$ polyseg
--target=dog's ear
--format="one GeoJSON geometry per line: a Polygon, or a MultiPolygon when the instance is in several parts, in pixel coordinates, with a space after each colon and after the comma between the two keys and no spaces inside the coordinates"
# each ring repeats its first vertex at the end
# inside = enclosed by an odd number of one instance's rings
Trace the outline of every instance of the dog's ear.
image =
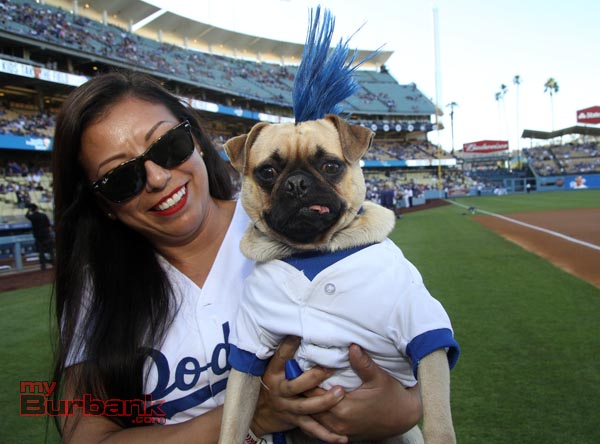
{"type": "Polygon", "coordinates": [[[338,131],[344,156],[346,160],[352,163],[358,161],[365,153],[371,145],[374,135],[373,131],[359,125],[351,125],[337,115],[329,114],[323,118],[332,122],[338,131]]]}
{"type": "Polygon", "coordinates": [[[269,124],[265,122],[260,122],[252,127],[250,133],[234,137],[225,142],[224,149],[231,162],[232,167],[237,171],[245,175],[245,169],[247,164],[248,154],[258,135],[263,128],[269,124]]]}

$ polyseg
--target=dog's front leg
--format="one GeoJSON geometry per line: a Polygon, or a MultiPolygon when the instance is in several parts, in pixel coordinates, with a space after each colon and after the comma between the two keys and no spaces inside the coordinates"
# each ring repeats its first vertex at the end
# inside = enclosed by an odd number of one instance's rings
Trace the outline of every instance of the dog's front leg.
{"type": "Polygon", "coordinates": [[[240,444],[244,443],[254,414],[260,389],[260,379],[259,377],[232,369],[228,379],[219,440],[219,444],[240,444]]]}
{"type": "Polygon", "coordinates": [[[423,436],[426,444],[456,444],[456,439],[452,420],[450,402],[450,373],[447,356],[444,350],[440,349],[428,355],[421,360],[418,367],[418,377],[423,404],[423,436]]]}

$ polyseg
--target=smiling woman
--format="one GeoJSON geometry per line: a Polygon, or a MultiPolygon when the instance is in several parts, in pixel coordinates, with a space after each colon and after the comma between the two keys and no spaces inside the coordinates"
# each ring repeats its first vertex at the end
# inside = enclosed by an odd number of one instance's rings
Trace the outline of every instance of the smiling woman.
{"type": "Polygon", "coordinates": [[[125,97],[88,126],[83,132],[80,156],[82,166],[90,180],[92,190],[97,193],[99,205],[129,227],[145,235],[159,252],[167,257],[170,253],[166,249],[175,239],[195,240],[206,220],[218,207],[209,196],[208,173],[199,151],[194,149],[195,145],[189,120],[183,121],[165,106],[137,98],[125,97]]]}

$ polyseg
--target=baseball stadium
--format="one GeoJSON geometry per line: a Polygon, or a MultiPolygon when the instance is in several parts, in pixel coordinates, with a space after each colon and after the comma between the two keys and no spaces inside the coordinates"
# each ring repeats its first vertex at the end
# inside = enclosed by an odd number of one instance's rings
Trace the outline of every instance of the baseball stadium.
{"type": "MultiPolygon", "coordinates": [[[[400,84],[386,66],[393,52],[382,49],[354,72],[361,90],[343,102],[343,116],[352,124],[364,126],[375,133],[371,147],[361,160],[368,200],[383,204],[384,196],[391,196],[386,205],[396,213],[396,225],[390,237],[421,273],[428,290],[445,306],[461,349],[461,358],[451,374],[452,415],[458,443],[598,443],[600,436],[593,413],[600,408],[600,359],[582,352],[600,349],[600,202],[599,107],[581,108],[576,126],[548,132],[525,128],[521,135],[523,149],[509,150],[508,142],[500,140],[473,141],[456,150],[434,143],[436,131],[450,131],[438,120],[444,111],[414,83],[400,84]]],[[[40,271],[40,256],[27,214],[32,204],[54,221],[54,193],[51,165],[56,117],[69,92],[96,76],[112,71],[145,73],[197,111],[203,129],[228,163],[223,144],[232,137],[247,133],[255,124],[293,122],[292,88],[304,46],[225,30],[160,9],[142,0],[74,1],[0,0],[0,347],[2,351],[0,399],[1,443],[60,443],[52,418],[46,415],[24,414],[22,382],[51,380],[52,336],[57,327],[52,313],[53,267],[40,271]]],[[[236,187],[242,186],[239,174],[231,167],[229,172],[236,187]]],[[[359,59],[371,52],[360,49],[359,59]]]]}

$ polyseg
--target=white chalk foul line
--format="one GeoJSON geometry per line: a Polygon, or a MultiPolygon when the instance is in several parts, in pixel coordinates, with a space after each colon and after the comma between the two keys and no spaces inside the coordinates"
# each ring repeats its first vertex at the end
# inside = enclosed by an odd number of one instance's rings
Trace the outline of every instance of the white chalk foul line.
{"type": "MultiPolygon", "coordinates": [[[[547,229],[533,225],[501,215],[476,208],[476,211],[481,213],[495,217],[520,225],[524,226],[528,228],[549,234],[554,236],[568,241],[574,243],[596,250],[600,251],[600,246],[576,239],[566,235],[547,229]]],[[[447,200],[451,203],[460,207],[467,209],[472,208],[453,201],[447,200]]]]}

